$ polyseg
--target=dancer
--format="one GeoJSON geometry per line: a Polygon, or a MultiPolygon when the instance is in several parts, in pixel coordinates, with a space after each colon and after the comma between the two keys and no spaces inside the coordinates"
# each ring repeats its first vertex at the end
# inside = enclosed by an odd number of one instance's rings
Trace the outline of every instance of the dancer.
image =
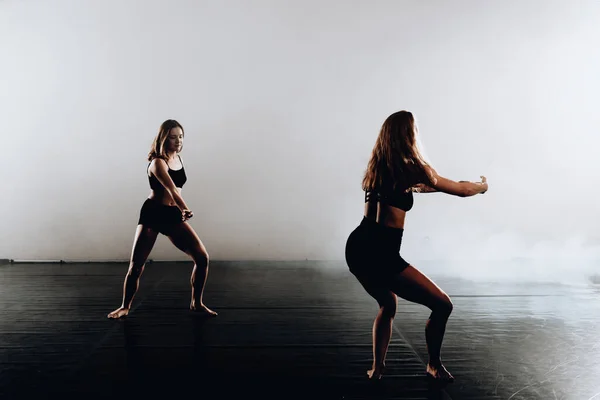
{"type": "Polygon", "coordinates": [[[122,306],[108,314],[108,318],[120,318],[128,315],[146,262],[159,233],[168,237],[176,247],[190,256],[195,263],[191,277],[191,298],[190,309],[211,316],[218,314],[204,305],[202,298],[208,272],[209,258],[206,248],[196,233],[187,221],[193,216],[181,195],[181,190],[187,179],[186,173],[180,156],[184,135],[183,127],[176,120],[166,120],[161,126],[154,140],[148,157],[149,165],[147,171],[151,192],[141,208],[138,224],[135,234],[128,272],[125,276],[122,306]]]}
{"type": "Polygon", "coordinates": [[[487,191],[488,185],[484,176],[480,182],[455,181],[442,177],[427,163],[419,152],[416,140],[417,129],[412,112],[400,111],[389,116],[383,124],[371,155],[362,184],[365,195],[365,211],[361,223],[348,237],[345,250],[346,261],[350,271],[358,280],[364,288],[379,304],[379,310],[373,325],[373,365],[367,372],[369,379],[380,379],[384,372],[386,354],[391,337],[393,320],[396,314],[397,296],[428,307],[431,311],[425,330],[426,341],[429,358],[426,371],[428,377],[451,383],[454,379],[441,362],[441,348],[447,321],[453,309],[453,305],[448,295],[426,276],[400,256],[400,250],[406,213],[413,207],[413,192],[441,192],[462,197],[472,196],[487,191]]]}

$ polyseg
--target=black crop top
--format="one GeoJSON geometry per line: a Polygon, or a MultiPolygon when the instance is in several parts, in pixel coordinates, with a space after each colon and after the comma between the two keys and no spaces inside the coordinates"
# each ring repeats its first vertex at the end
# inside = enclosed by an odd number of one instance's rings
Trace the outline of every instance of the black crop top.
{"type": "MultiPolygon", "coordinates": [[[[180,161],[182,165],[182,169],[174,170],[169,167],[168,169],[168,173],[177,188],[182,188],[187,180],[187,178],[183,164],[180,157],[180,161]]],[[[149,183],[152,190],[159,192],[164,191],[164,187],[157,178],[153,175],[148,175],[149,183]]],[[[150,165],[149,163],[148,169],[150,165]]]]}
{"type": "Polygon", "coordinates": [[[413,192],[410,190],[407,192],[403,190],[395,189],[396,190],[391,189],[387,190],[378,189],[373,191],[365,190],[365,203],[376,199],[380,203],[406,211],[408,211],[412,209],[414,202],[413,192]],[[372,198],[375,195],[375,199],[372,198]]]}

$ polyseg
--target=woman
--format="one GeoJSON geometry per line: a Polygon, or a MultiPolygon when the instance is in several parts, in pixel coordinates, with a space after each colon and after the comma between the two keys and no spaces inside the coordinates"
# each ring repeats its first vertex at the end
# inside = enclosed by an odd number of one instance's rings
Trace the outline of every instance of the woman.
{"type": "Polygon", "coordinates": [[[454,379],[441,362],[440,351],[447,321],[453,308],[450,298],[437,285],[399,255],[406,213],[413,207],[413,192],[442,192],[457,196],[466,197],[485,192],[488,188],[485,177],[479,182],[453,181],[439,175],[423,158],[418,149],[416,140],[417,128],[412,114],[407,111],[399,111],[389,116],[381,128],[362,182],[365,193],[365,212],[361,223],[349,236],[346,246],[346,260],[349,268],[365,289],[378,303],[380,308],[373,325],[373,366],[367,373],[370,379],[380,379],[384,373],[386,355],[391,336],[393,319],[396,312],[397,296],[427,306],[431,311],[425,330],[426,341],[429,357],[426,372],[429,377],[450,382],[454,379]]]}
{"type": "Polygon", "coordinates": [[[177,248],[189,255],[195,263],[191,277],[192,292],[190,310],[213,316],[218,315],[203,304],[202,297],[208,271],[209,257],[206,249],[201,240],[187,221],[194,216],[181,196],[181,190],[187,179],[182,160],[178,154],[182,149],[184,134],[183,128],[176,120],[166,120],[162,125],[152,145],[148,158],[149,164],[147,172],[151,193],[142,206],[133,245],[129,268],[125,278],[123,293],[123,303],[119,308],[108,314],[108,318],[119,318],[128,315],[147,259],[155,243],[158,233],[167,236],[177,248]]]}

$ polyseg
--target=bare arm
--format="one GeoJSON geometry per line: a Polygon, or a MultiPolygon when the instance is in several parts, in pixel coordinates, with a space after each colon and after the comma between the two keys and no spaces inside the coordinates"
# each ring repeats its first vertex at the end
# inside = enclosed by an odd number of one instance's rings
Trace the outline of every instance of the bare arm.
{"type": "Polygon", "coordinates": [[[182,212],[189,211],[189,209],[186,204],[182,197],[179,193],[174,183],[168,173],[168,168],[167,164],[164,160],[160,159],[154,159],[150,166],[150,170],[156,177],[160,183],[164,186],[166,190],[172,197],[175,202],[182,212]]]}
{"type": "Polygon", "coordinates": [[[414,193],[433,193],[438,192],[438,190],[427,185],[420,183],[422,184],[418,184],[412,187],[411,190],[414,193]]]}
{"type": "MultiPolygon", "coordinates": [[[[425,184],[421,183],[412,187],[411,190],[414,193],[438,193],[441,192],[437,189],[425,184]]],[[[458,184],[469,183],[471,182],[467,181],[464,181],[460,180],[462,181],[458,181],[458,184]]],[[[477,183],[480,184],[482,183],[477,183]]],[[[480,192],[483,193],[485,192],[480,192]]]]}
{"type": "Polygon", "coordinates": [[[488,190],[488,185],[485,177],[482,175],[482,182],[454,181],[441,176],[434,170],[432,169],[433,182],[431,186],[424,185],[424,190],[419,192],[441,192],[460,197],[468,197],[484,193],[488,190]]]}

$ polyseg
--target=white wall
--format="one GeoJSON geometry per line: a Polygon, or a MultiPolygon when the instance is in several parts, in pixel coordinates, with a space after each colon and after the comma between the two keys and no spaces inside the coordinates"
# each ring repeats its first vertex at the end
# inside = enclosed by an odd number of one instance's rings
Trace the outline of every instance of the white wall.
{"type": "MultiPolygon", "coordinates": [[[[487,195],[464,199],[437,194],[419,196],[407,220],[404,256],[412,260],[441,257],[455,259],[577,255],[596,256],[599,237],[597,195],[600,178],[598,154],[600,44],[599,1],[355,1],[157,1],[7,0],[0,2],[2,169],[0,259],[128,259],[140,206],[149,192],[145,156],[162,120],[178,118],[187,134],[182,155],[189,176],[183,195],[195,213],[192,223],[214,259],[342,259],[346,237],[360,220],[363,206],[360,180],[381,123],[391,113],[405,108],[416,113],[425,149],[440,173],[454,179],[475,179],[485,173],[491,186],[487,195]]],[[[162,236],[151,257],[155,259],[186,259],[162,236]]]]}

